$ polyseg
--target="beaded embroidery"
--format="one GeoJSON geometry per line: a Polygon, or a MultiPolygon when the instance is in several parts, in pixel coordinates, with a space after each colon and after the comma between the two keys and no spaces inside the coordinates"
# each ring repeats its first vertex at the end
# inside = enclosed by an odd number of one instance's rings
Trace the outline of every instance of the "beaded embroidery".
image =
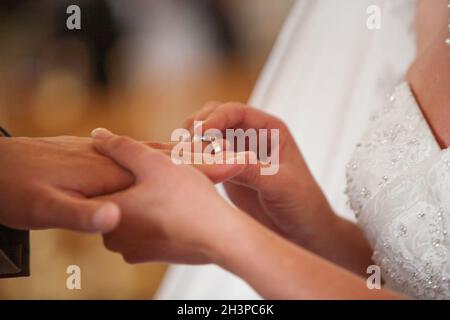
{"type": "Polygon", "coordinates": [[[351,161],[347,167],[347,193],[350,206],[354,212],[360,226],[364,231],[373,249],[373,260],[381,267],[384,280],[388,286],[398,291],[416,298],[433,299],[450,299],[450,243],[448,238],[450,205],[450,149],[441,150],[434,137],[408,85],[404,83],[397,87],[393,95],[387,99],[386,106],[371,118],[371,124],[362,141],[357,145],[351,161]]]}

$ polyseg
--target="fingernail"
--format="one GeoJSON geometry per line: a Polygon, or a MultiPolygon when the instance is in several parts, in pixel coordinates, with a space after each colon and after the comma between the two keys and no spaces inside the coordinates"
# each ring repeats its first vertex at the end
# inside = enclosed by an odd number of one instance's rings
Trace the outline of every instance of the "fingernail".
{"type": "Polygon", "coordinates": [[[97,230],[101,231],[107,229],[109,229],[115,224],[117,220],[117,216],[119,215],[119,211],[118,207],[114,204],[113,203],[109,203],[100,207],[94,214],[92,222],[93,224],[94,229],[97,230]]]}
{"type": "Polygon", "coordinates": [[[110,137],[113,135],[112,132],[104,128],[95,128],[91,133],[92,138],[97,139],[105,139],[110,137]]]}

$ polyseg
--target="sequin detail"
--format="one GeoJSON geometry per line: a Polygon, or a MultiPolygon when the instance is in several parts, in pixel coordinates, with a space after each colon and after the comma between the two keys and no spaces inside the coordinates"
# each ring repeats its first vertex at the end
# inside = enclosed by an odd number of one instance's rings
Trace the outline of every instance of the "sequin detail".
{"type": "Polygon", "coordinates": [[[448,238],[450,209],[450,149],[441,151],[412,93],[408,84],[404,83],[397,87],[393,95],[387,98],[384,107],[371,117],[371,124],[362,140],[357,146],[346,170],[348,203],[354,212],[360,226],[364,231],[373,249],[373,259],[381,268],[385,282],[389,287],[415,298],[434,299],[450,299],[450,243],[448,238]]]}

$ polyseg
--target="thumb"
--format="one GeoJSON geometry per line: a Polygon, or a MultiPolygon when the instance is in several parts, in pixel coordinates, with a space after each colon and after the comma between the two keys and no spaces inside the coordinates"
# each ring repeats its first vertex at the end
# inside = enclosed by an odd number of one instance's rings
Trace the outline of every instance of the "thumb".
{"type": "Polygon", "coordinates": [[[96,233],[94,232],[106,233],[113,230],[119,224],[120,218],[120,209],[115,203],[78,197],[55,190],[51,192],[47,201],[43,200],[43,212],[36,214],[44,220],[38,224],[44,228],[59,228],[77,231],[96,233]]]}

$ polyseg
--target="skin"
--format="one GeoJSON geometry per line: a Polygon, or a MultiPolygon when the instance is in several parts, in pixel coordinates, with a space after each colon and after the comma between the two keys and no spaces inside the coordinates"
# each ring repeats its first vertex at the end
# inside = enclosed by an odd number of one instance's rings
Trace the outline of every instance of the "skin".
{"type": "Polygon", "coordinates": [[[88,232],[106,232],[117,226],[120,218],[120,210],[114,203],[91,198],[100,195],[113,193],[126,188],[133,184],[134,178],[130,173],[117,166],[113,161],[99,154],[92,146],[91,139],[71,137],[56,137],[52,138],[0,138],[0,202],[2,206],[0,213],[0,224],[19,229],[37,229],[60,228],[88,232]]]}
{"type": "MultiPolygon", "coordinates": [[[[264,297],[278,299],[304,298],[308,299],[403,298],[390,290],[368,290],[362,277],[370,261],[371,251],[362,233],[357,227],[335,215],[309,171],[288,129],[280,120],[250,107],[236,103],[225,104],[213,102],[185,123],[189,128],[193,120],[204,120],[204,130],[211,128],[277,128],[281,130],[280,171],[276,176],[264,177],[258,174],[261,163],[256,165],[186,166],[174,166],[164,153],[127,138],[119,137],[101,129],[94,132],[94,150],[90,139],[69,137],[0,139],[0,201],[2,205],[0,223],[10,227],[25,229],[62,228],[87,232],[103,232],[106,248],[121,253],[127,262],[165,261],[177,263],[216,263],[246,280],[264,297]],[[237,208],[230,207],[217,193],[208,177],[215,182],[225,181],[226,190],[237,208]],[[180,199],[188,199],[188,205],[180,199]]],[[[417,20],[418,36],[418,56],[406,76],[441,148],[450,146],[450,71],[449,49],[443,43],[448,34],[445,12],[447,1],[420,1],[417,20]]],[[[149,144],[155,148],[171,152],[167,145],[149,144]]]]}
{"type": "Polygon", "coordinates": [[[259,129],[263,128],[280,130],[280,159],[279,172],[272,176],[260,176],[260,165],[249,165],[238,174],[226,180],[225,187],[228,195],[235,205],[283,237],[331,261],[360,274],[366,274],[366,267],[372,264],[370,258],[371,250],[361,231],[352,223],[340,218],[335,215],[322,192],[310,172],[293,138],[285,124],[279,119],[261,111],[239,103],[229,103],[223,104],[216,102],[207,104],[203,110],[187,120],[185,124],[186,128],[192,128],[193,121],[203,121],[203,131],[214,128],[224,131],[228,128],[236,129],[240,128],[246,130],[250,128],[259,129]]]}
{"type": "Polygon", "coordinates": [[[388,290],[369,290],[366,286],[365,280],[348,271],[309,252],[278,235],[238,209],[231,207],[219,195],[207,177],[193,167],[174,165],[164,153],[147,147],[129,138],[117,136],[104,129],[98,129],[93,134],[97,150],[112,159],[135,175],[136,184],[128,190],[103,198],[118,204],[123,211],[122,221],[116,229],[104,236],[105,246],[111,250],[121,253],[127,262],[134,263],[153,261],[165,261],[175,263],[215,263],[229,270],[246,280],[264,297],[274,299],[329,299],[333,298],[344,299],[390,299],[402,297],[388,290]]]}
{"type": "MultiPolygon", "coordinates": [[[[170,147],[159,146],[164,152],[147,149],[130,139],[115,136],[106,130],[98,130],[94,135],[96,148],[126,168],[136,176],[138,183],[132,189],[106,198],[119,204],[124,210],[124,219],[117,229],[104,237],[106,246],[121,253],[129,263],[159,260],[188,263],[216,263],[243,278],[265,298],[345,299],[378,298],[389,299],[403,297],[386,289],[368,291],[364,279],[359,277],[370,263],[371,250],[361,232],[356,226],[337,217],[333,212],[309,171],[286,126],[278,119],[243,104],[211,102],[202,110],[188,119],[184,125],[190,129],[194,120],[204,120],[203,130],[210,128],[275,128],[280,129],[280,170],[277,176],[263,177],[257,174],[260,164],[228,170],[229,176],[221,175],[220,180],[226,180],[226,190],[237,208],[227,206],[205,180],[205,176],[197,174],[191,166],[172,166],[164,153],[170,153],[170,147]],[[179,199],[189,199],[188,206],[179,199]],[[168,187],[160,191],[159,183],[168,187]]],[[[437,4],[446,11],[446,2],[440,1],[420,1],[418,15],[418,56],[408,73],[407,78],[428,121],[442,147],[450,145],[448,121],[450,113],[449,100],[449,69],[448,48],[443,44],[448,32],[444,15],[435,16],[437,4]]],[[[196,167],[208,175],[215,171],[213,167],[196,167]]]]}
{"type": "Polygon", "coordinates": [[[436,139],[442,148],[446,148],[450,146],[450,102],[450,47],[444,44],[445,39],[449,37],[447,0],[425,1],[423,0],[419,2],[419,10],[417,18],[418,40],[418,49],[419,55],[408,72],[407,79],[411,86],[422,110],[435,135],[436,139]]]}
{"type": "MultiPolygon", "coordinates": [[[[120,218],[120,208],[114,203],[94,198],[113,193],[129,188],[134,182],[134,177],[131,173],[120,167],[110,159],[101,155],[94,149],[90,138],[68,137],[32,138],[21,137],[17,138],[0,138],[0,202],[2,206],[0,212],[0,224],[13,228],[25,230],[59,228],[85,232],[97,232],[102,233],[110,231],[118,225],[120,218]]],[[[220,180],[230,176],[229,167],[221,165],[210,172],[211,179],[220,180]]],[[[155,148],[161,148],[161,144],[147,141],[145,145],[155,148]]],[[[209,173],[208,169],[204,168],[205,172],[209,173]]]]}

